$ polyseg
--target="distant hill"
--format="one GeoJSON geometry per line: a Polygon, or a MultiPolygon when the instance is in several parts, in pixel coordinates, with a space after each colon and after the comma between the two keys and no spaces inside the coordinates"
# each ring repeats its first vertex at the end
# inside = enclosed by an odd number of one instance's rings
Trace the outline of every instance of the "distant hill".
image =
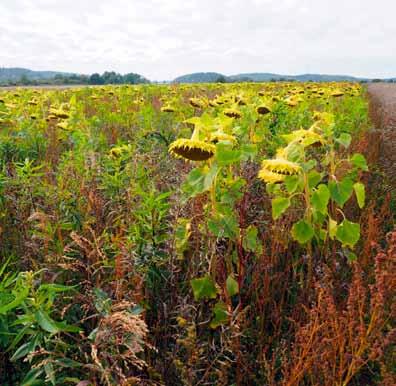
{"type": "MultiPolygon", "coordinates": [[[[15,84],[32,84],[35,82],[40,84],[53,83],[60,84],[64,83],[99,84],[145,83],[150,81],[137,74],[127,74],[123,76],[113,71],[102,74],[103,79],[98,83],[92,82],[92,76],[99,77],[99,74],[87,75],[72,73],[52,71],[36,71],[24,68],[0,68],[0,85],[15,84]],[[131,79],[131,76],[140,77],[140,79],[131,79]],[[23,77],[26,82],[20,82],[23,77]]],[[[225,82],[242,82],[246,81],[257,82],[277,81],[282,80],[307,82],[308,81],[321,82],[344,81],[380,81],[376,79],[361,78],[345,75],[308,74],[292,75],[286,75],[271,73],[243,73],[229,76],[216,72],[198,72],[180,76],[174,79],[172,83],[202,83],[225,82]]],[[[387,82],[391,81],[396,82],[396,78],[389,78],[380,80],[387,82]]]]}
{"type": "Polygon", "coordinates": [[[219,79],[224,77],[227,81],[228,78],[222,74],[214,72],[200,72],[198,73],[189,74],[181,76],[180,76],[173,80],[173,82],[178,83],[210,83],[215,82],[219,79]]]}
{"type": "Polygon", "coordinates": [[[26,77],[29,80],[38,80],[51,79],[58,75],[70,76],[73,73],[68,73],[52,71],[34,71],[29,69],[21,68],[0,68],[0,82],[13,81],[19,81],[22,77],[26,77]]]}
{"type": "Polygon", "coordinates": [[[237,80],[247,78],[251,79],[253,81],[261,81],[259,82],[274,80],[278,80],[282,79],[299,81],[304,82],[309,81],[320,82],[343,81],[356,81],[365,80],[367,79],[352,77],[354,76],[340,75],[311,74],[291,75],[285,75],[269,73],[246,73],[230,76],[229,78],[233,80],[237,80]]]}
{"type": "Polygon", "coordinates": [[[306,82],[307,81],[321,82],[344,81],[367,81],[370,79],[365,78],[361,78],[345,75],[308,74],[294,75],[284,75],[272,73],[245,73],[228,76],[219,73],[211,72],[205,73],[194,73],[178,77],[172,82],[179,83],[188,83],[215,82],[217,79],[222,78],[229,82],[247,81],[258,82],[263,82],[275,80],[285,80],[306,82]]]}

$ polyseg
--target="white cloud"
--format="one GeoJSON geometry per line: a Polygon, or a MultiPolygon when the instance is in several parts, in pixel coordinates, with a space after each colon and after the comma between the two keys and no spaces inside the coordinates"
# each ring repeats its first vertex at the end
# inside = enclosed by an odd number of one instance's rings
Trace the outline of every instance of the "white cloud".
{"type": "Polygon", "coordinates": [[[15,66],[37,69],[49,69],[87,73],[114,70],[120,72],[138,72],[152,79],[170,79],[181,74],[198,71],[216,71],[228,74],[247,72],[303,73],[309,72],[338,73],[375,77],[396,76],[396,26],[394,19],[396,4],[393,0],[379,0],[375,2],[366,0],[224,0],[111,0],[0,0],[0,66],[6,67],[15,66]]]}

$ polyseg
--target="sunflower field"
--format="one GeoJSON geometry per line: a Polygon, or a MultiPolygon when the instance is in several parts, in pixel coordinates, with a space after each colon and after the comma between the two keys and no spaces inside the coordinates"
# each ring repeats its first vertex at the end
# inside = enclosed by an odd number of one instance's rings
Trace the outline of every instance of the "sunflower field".
{"type": "Polygon", "coordinates": [[[4,386],[61,385],[250,385],[322,385],[326,386],[395,385],[396,305],[396,270],[395,193],[379,167],[380,137],[370,123],[366,90],[356,83],[317,83],[273,82],[229,84],[109,86],[62,89],[0,89],[0,384],[4,386]]]}

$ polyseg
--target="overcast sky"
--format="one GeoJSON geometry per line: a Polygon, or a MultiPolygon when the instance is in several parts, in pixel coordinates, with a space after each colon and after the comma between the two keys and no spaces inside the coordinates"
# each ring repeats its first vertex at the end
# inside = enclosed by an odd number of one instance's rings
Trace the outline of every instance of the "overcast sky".
{"type": "Polygon", "coordinates": [[[0,0],[0,67],[24,67],[36,70],[53,70],[84,73],[102,72],[106,70],[112,70],[123,73],[136,71],[152,80],[172,79],[181,74],[204,71],[217,71],[228,75],[249,72],[270,72],[286,74],[309,73],[346,74],[371,77],[396,77],[396,0],[159,0],[0,0]]]}

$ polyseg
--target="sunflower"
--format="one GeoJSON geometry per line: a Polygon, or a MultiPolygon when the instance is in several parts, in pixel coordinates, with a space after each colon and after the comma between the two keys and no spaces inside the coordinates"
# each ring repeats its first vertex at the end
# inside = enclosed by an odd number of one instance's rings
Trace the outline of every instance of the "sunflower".
{"type": "Polygon", "coordinates": [[[221,129],[219,129],[211,134],[210,137],[210,141],[215,144],[219,142],[231,142],[229,143],[234,144],[237,142],[236,138],[232,135],[227,134],[221,129]]]}
{"type": "Polygon", "coordinates": [[[298,103],[296,100],[292,99],[288,99],[287,98],[286,103],[289,107],[295,107],[299,104],[298,103]]]}
{"type": "Polygon", "coordinates": [[[175,108],[170,105],[166,105],[162,107],[161,110],[162,112],[166,112],[171,113],[175,112],[175,108]]]}
{"type": "Polygon", "coordinates": [[[311,128],[307,130],[303,129],[295,130],[289,134],[280,135],[289,143],[296,142],[301,144],[306,147],[313,145],[325,145],[325,139],[321,135],[314,131],[317,124],[313,124],[311,128]]]}
{"type": "Polygon", "coordinates": [[[69,118],[69,113],[65,111],[62,109],[50,108],[50,115],[55,116],[55,118],[65,119],[69,118]]]}
{"type": "Polygon", "coordinates": [[[275,183],[282,182],[288,176],[300,174],[302,170],[300,166],[296,163],[287,160],[279,156],[274,159],[263,160],[261,169],[259,172],[258,177],[264,181],[268,183],[275,183]]]}
{"type": "Polygon", "coordinates": [[[271,112],[271,108],[268,106],[264,104],[260,105],[256,108],[257,113],[261,115],[265,115],[271,112]]]}
{"type": "Polygon", "coordinates": [[[332,92],[331,95],[331,96],[336,97],[340,97],[344,95],[344,92],[340,90],[336,90],[332,92]]]}
{"type": "Polygon", "coordinates": [[[190,97],[189,102],[192,107],[201,109],[205,108],[206,105],[204,101],[198,98],[191,98],[190,97]]]}
{"type": "Polygon", "coordinates": [[[169,147],[169,153],[178,158],[183,158],[188,160],[197,161],[204,161],[212,157],[215,153],[216,148],[214,144],[209,144],[199,139],[199,129],[196,127],[193,132],[191,139],[179,139],[173,142],[169,147]]]}
{"type": "Polygon", "coordinates": [[[242,117],[242,113],[238,110],[233,108],[226,108],[223,113],[228,117],[233,118],[240,118],[242,117]]]}
{"type": "Polygon", "coordinates": [[[64,130],[68,130],[69,126],[68,128],[68,124],[67,121],[61,121],[63,122],[59,122],[56,126],[61,129],[64,130]]]}

